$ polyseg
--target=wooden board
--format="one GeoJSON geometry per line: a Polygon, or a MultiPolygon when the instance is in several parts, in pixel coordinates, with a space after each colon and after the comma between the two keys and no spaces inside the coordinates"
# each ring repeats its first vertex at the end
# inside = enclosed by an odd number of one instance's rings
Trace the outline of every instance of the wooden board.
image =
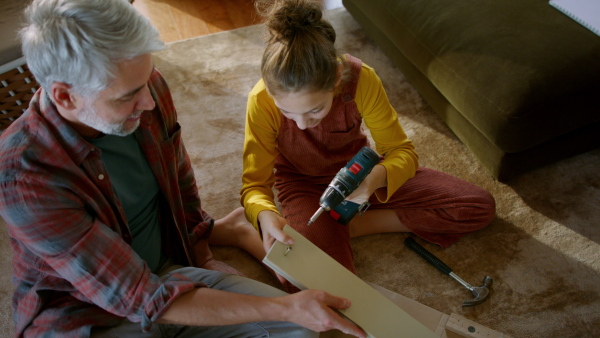
{"type": "Polygon", "coordinates": [[[370,337],[416,337],[425,338],[438,336],[391,301],[336,261],[292,228],[286,225],[283,231],[294,239],[294,246],[289,246],[277,241],[269,251],[263,262],[296,286],[301,289],[317,289],[326,291],[333,295],[349,299],[352,303],[351,307],[340,312],[367,332],[370,337]]]}

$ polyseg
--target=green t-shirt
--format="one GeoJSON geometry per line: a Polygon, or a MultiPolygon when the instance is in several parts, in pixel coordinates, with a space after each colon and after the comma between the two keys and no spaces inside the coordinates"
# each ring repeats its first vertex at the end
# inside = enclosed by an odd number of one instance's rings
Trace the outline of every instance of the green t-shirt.
{"type": "Polygon", "coordinates": [[[159,186],[143,153],[134,135],[132,134],[125,137],[109,135],[87,141],[101,149],[103,161],[107,169],[112,186],[124,210],[132,237],[132,248],[148,265],[152,272],[156,273],[167,259],[162,251],[158,204],[159,196],[159,186]]]}

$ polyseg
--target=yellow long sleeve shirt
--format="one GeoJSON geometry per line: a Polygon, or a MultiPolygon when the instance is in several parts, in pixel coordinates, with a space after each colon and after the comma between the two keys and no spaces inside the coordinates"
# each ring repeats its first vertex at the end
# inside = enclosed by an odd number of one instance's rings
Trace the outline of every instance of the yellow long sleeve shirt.
{"type": "MultiPolygon", "coordinates": [[[[266,90],[262,78],[248,95],[243,158],[243,169],[241,195],[241,201],[245,209],[247,219],[258,229],[258,215],[261,211],[268,210],[279,213],[275,204],[272,188],[275,178],[273,169],[276,156],[278,155],[277,144],[279,130],[283,116],[266,90]]],[[[355,100],[359,112],[375,143],[375,150],[385,158],[380,164],[386,167],[387,175],[387,189],[378,189],[375,193],[380,202],[386,202],[392,194],[410,178],[414,176],[418,165],[418,156],[411,141],[407,137],[398,120],[398,115],[390,103],[379,78],[373,69],[363,63],[356,91],[355,100]]]]}

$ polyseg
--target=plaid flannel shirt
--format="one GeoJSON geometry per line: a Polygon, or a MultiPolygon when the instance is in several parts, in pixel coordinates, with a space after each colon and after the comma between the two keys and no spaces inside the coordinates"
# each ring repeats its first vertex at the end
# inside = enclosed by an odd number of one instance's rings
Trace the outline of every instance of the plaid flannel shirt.
{"type": "MultiPolygon", "coordinates": [[[[7,223],[13,251],[13,282],[16,288],[13,298],[13,309],[17,336],[87,336],[92,326],[114,325],[125,317],[134,322],[141,322],[142,329],[147,330],[177,296],[202,285],[188,280],[182,276],[175,282],[162,282],[130,247],[131,237],[123,210],[112,188],[107,171],[101,159],[101,152],[83,139],[58,113],[41,88],[30,103],[30,108],[0,136],[0,214],[7,223]]],[[[153,111],[144,112],[135,134],[160,186],[162,195],[161,224],[166,227],[163,231],[167,254],[183,264],[196,265],[192,248],[210,234],[213,220],[202,210],[192,167],[181,138],[181,132],[168,86],[156,69],[147,83],[157,105],[153,111]]]]}

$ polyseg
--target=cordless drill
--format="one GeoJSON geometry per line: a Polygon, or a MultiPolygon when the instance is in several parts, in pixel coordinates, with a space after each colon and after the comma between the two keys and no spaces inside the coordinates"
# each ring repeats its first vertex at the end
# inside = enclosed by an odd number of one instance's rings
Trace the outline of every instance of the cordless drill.
{"type": "Polygon", "coordinates": [[[371,205],[367,202],[360,204],[345,200],[360,184],[371,171],[375,165],[379,163],[379,157],[376,152],[367,147],[363,147],[336,175],[320,198],[320,207],[314,215],[310,218],[308,225],[314,222],[324,211],[328,211],[331,217],[340,223],[346,225],[358,213],[363,213],[371,205]]]}

